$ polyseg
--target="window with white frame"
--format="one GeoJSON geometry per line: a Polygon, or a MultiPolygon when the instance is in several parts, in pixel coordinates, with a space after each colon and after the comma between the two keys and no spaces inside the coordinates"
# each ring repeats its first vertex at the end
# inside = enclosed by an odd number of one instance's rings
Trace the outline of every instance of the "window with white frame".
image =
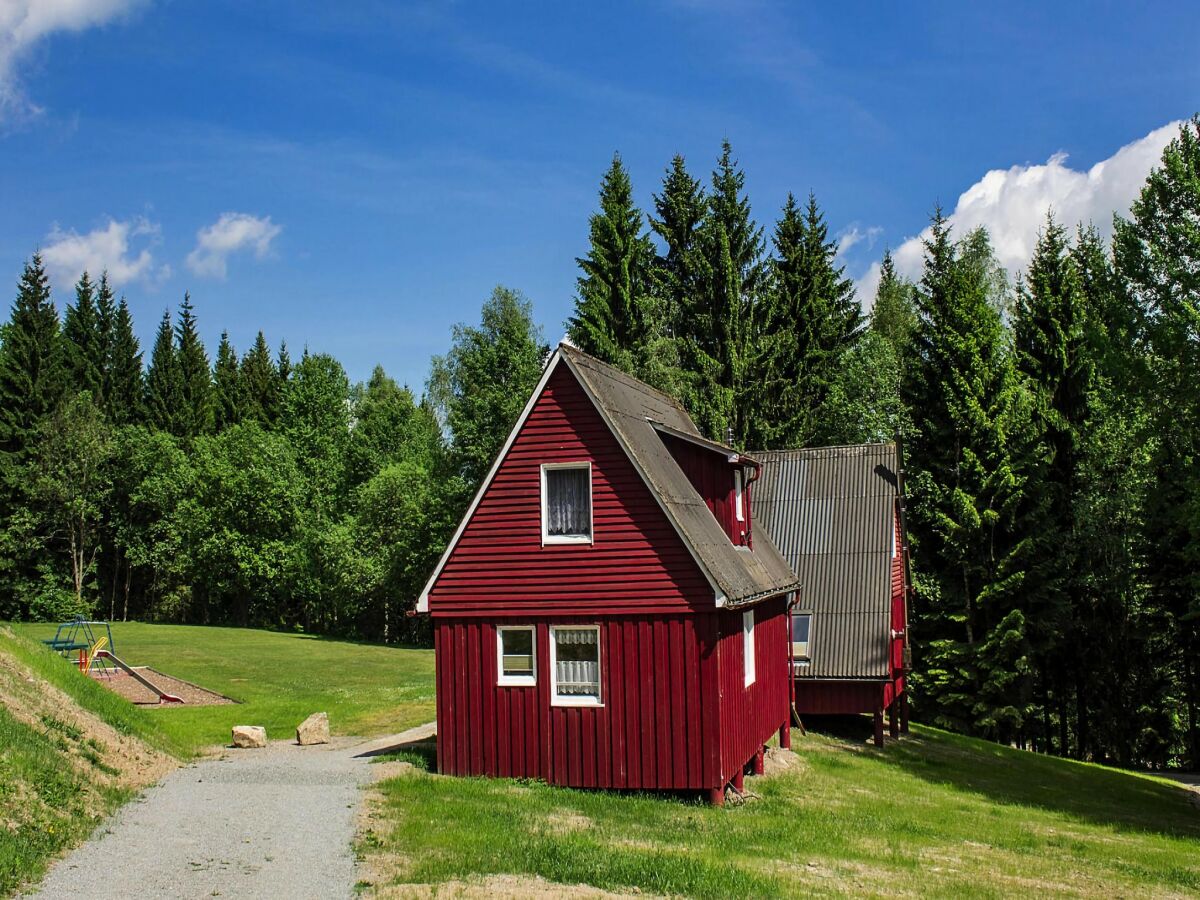
{"type": "Polygon", "coordinates": [[[747,687],[753,684],[756,678],[755,637],[755,618],[753,610],[745,610],[743,614],[743,641],[744,663],[744,683],[747,687]]]}
{"type": "Polygon", "coordinates": [[[543,543],[590,543],[592,539],[592,483],[590,462],[545,464],[541,466],[542,526],[543,543]]]}
{"type": "Polygon", "coordinates": [[[741,469],[734,470],[734,498],[735,516],[737,521],[741,522],[745,521],[744,510],[743,492],[744,490],[743,473],[741,469]]]}
{"type": "Polygon", "coordinates": [[[551,694],[553,706],[601,706],[600,671],[600,626],[552,626],[550,644],[552,677],[551,694]]]}
{"type": "Polygon", "coordinates": [[[497,632],[498,685],[507,686],[530,686],[536,684],[536,639],[534,626],[499,626],[497,632]]]}
{"type": "Polygon", "coordinates": [[[792,654],[794,659],[798,661],[810,659],[810,648],[812,621],[812,612],[796,612],[791,615],[792,639],[792,654]]]}

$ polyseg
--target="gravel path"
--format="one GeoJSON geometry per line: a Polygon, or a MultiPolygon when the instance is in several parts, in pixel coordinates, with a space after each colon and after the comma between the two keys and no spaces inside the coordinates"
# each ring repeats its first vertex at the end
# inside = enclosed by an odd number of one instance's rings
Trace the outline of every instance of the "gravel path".
{"type": "Polygon", "coordinates": [[[373,778],[369,752],[430,735],[431,727],[427,726],[369,743],[342,738],[329,745],[301,747],[285,742],[272,743],[266,750],[227,750],[222,758],[202,761],[175,771],[98,828],[90,840],[55,865],[38,889],[37,897],[86,897],[102,900],[141,897],[169,898],[234,897],[336,898],[354,896],[355,866],[351,845],[362,786],[373,778]]]}

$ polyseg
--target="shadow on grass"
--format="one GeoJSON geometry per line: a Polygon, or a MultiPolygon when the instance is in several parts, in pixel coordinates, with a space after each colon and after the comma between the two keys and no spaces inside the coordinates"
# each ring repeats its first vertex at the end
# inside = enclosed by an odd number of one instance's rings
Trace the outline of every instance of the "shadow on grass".
{"type": "Polygon", "coordinates": [[[958,790],[982,795],[993,801],[1062,813],[1093,824],[1181,838],[1200,838],[1200,804],[1192,791],[1138,773],[1023,751],[915,724],[911,733],[897,740],[887,739],[883,749],[876,749],[871,742],[873,726],[870,716],[805,717],[806,729],[834,739],[859,752],[866,753],[919,779],[958,790]]]}
{"type": "Polygon", "coordinates": [[[424,738],[416,740],[401,742],[384,747],[366,751],[357,755],[357,758],[368,758],[375,762],[401,761],[410,763],[417,768],[430,773],[436,773],[436,738],[424,738]]]}

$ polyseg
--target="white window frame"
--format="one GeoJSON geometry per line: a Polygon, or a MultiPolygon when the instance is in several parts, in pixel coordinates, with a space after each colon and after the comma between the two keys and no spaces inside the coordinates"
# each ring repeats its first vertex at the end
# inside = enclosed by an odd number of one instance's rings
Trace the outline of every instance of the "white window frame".
{"type": "Polygon", "coordinates": [[[585,707],[598,708],[603,707],[603,654],[601,644],[600,624],[595,624],[549,626],[550,678],[550,698],[551,706],[562,707],[585,707]],[[560,630],[573,630],[590,629],[596,631],[597,663],[597,696],[580,695],[557,695],[557,643],[556,632],[560,630]]]}
{"type": "Polygon", "coordinates": [[[565,544],[589,545],[594,543],[594,497],[591,461],[568,461],[570,462],[543,463],[540,468],[540,493],[542,545],[565,544]],[[589,503],[589,535],[549,535],[547,528],[547,471],[562,469],[586,469],[588,473],[589,503]]]}
{"type": "Polygon", "coordinates": [[[734,507],[736,520],[740,522],[745,522],[744,509],[744,475],[742,469],[739,468],[734,470],[734,507]]]}
{"type": "Polygon", "coordinates": [[[806,663],[812,660],[813,629],[815,618],[812,610],[795,610],[790,614],[793,619],[799,616],[807,616],[809,621],[808,638],[806,642],[807,648],[807,652],[802,655],[798,654],[795,649],[796,642],[794,631],[794,621],[790,622],[791,640],[791,651],[794,661],[798,663],[806,663]]]}
{"type": "Polygon", "coordinates": [[[496,627],[497,643],[497,684],[501,686],[535,686],[537,682],[537,630],[535,626],[529,625],[514,625],[496,627]],[[504,656],[503,633],[510,631],[525,631],[530,633],[531,637],[532,675],[510,675],[505,673],[503,664],[504,656]]]}
{"type": "Polygon", "coordinates": [[[749,687],[755,683],[756,677],[755,617],[753,608],[743,611],[742,618],[743,652],[744,664],[744,686],[749,687]]]}

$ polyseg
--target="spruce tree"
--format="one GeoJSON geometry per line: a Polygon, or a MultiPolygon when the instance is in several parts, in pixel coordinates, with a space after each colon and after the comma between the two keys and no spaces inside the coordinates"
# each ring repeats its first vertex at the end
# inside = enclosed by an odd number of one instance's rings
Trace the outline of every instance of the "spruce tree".
{"type": "MultiPolygon", "coordinates": [[[[143,359],[139,342],[134,332],[132,317],[126,300],[122,297],[118,304],[114,320],[109,366],[109,383],[106,399],[106,412],[114,424],[122,426],[142,422],[146,392],[143,370],[143,359]]],[[[170,324],[168,315],[166,321],[169,342],[170,324]]]]}
{"type": "Polygon", "coordinates": [[[870,317],[870,328],[882,336],[891,344],[899,359],[904,360],[918,322],[913,297],[913,284],[897,273],[892,255],[888,249],[885,253],[881,266],[880,279],[870,317]]]}
{"type": "Polygon", "coordinates": [[[68,369],[72,391],[88,391],[94,400],[102,398],[104,373],[106,366],[103,358],[104,350],[99,327],[94,286],[86,270],[80,277],[75,287],[75,303],[66,307],[62,332],[65,361],[68,369]]]}
{"type": "Polygon", "coordinates": [[[35,253],[23,270],[10,318],[3,331],[3,343],[0,349],[0,459],[6,478],[14,476],[14,468],[26,462],[32,433],[41,420],[54,411],[62,400],[67,386],[67,376],[63,359],[59,321],[40,254],[35,253]]]}
{"type": "Polygon", "coordinates": [[[637,371],[636,359],[644,349],[648,333],[653,247],[644,231],[643,214],[634,203],[630,178],[618,155],[614,154],[611,165],[601,181],[600,208],[590,219],[590,247],[587,256],[575,259],[583,273],[578,277],[575,313],[568,322],[569,335],[580,349],[632,373],[637,371]]]}
{"type": "Polygon", "coordinates": [[[189,294],[185,293],[177,327],[177,354],[180,376],[180,406],[178,423],[180,436],[191,437],[210,432],[213,420],[212,397],[212,379],[209,360],[198,332],[197,323],[189,294]]]}
{"type": "Polygon", "coordinates": [[[276,362],[276,367],[281,395],[286,391],[292,372],[292,366],[289,352],[287,346],[286,341],[281,341],[276,362]]]}
{"type": "Polygon", "coordinates": [[[102,409],[106,409],[112,388],[113,374],[112,370],[118,311],[114,293],[108,280],[107,271],[103,271],[96,288],[96,300],[98,355],[102,372],[100,392],[95,397],[102,409]]]}
{"type": "Polygon", "coordinates": [[[240,378],[246,419],[253,419],[268,428],[278,420],[282,392],[280,375],[262,331],[258,331],[253,347],[242,358],[240,378]]]}
{"type": "MultiPolygon", "coordinates": [[[[1003,740],[1015,739],[1024,727],[1030,704],[1029,653],[1025,614],[1018,603],[1025,546],[1012,524],[1022,497],[1022,479],[1009,453],[1009,440],[1021,432],[1023,404],[1000,314],[989,301],[989,288],[977,257],[962,259],[939,209],[933,220],[917,302],[919,320],[904,388],[914,427],[910,454],[911,525],[915,555],[921,560],[912,625],[922,672],[913,680],[936,724],[1003,740]]],[[[974,235],[965,244],[977,255],[987,236],[974,235]]]]}
{"type": "Polygon", "coordinates": [[[223,331],[219,345],[213,372],[213,403],[214,425],[218,432],[242,420],[245,406],[243,386],[240,376],[238,358],[227,331],[223,331]]]}
{"type": "Polygon", "coordinates": [[[174,339],[174,332],[170,310],[165,310],[157,332],[145,381],[146,390],[145,409],[148,423],[153,427],[177,436],[183,434],[182,415],[183,394],[181,369],[174,339]]]}
{"type": "Polygon", "coordinates": [[[656,293],[661,298],[670,335],[675,333],[681,321],[694,314],[707,266],[700,244],[700,229],[707,211],[707,198],[701,183],[687,171],[684,158],[676,154],[664,178],[661,194],[653,196],[657,218],[650,217],[651,227],[665,245],[665,253],[658,257],[655,264],[656,293]]]}

